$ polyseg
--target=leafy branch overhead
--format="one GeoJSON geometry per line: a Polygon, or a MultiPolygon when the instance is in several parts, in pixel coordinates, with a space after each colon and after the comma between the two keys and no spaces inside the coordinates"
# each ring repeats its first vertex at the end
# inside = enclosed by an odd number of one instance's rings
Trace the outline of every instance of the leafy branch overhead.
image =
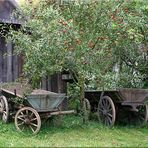
{"type": "Polygon", "coordinates": [[[104,1],[93,1],[86,3],[76,1],[67,5],[58,5],[55,3],[52,4],[45,0],[39,2],[39,4],[33,5],[28,5],[23,7],[24,15],[28,16],[28,21],[24,23],[20,31],[11,31],[12,38],[16,44],[18,52],[24,53],[25,61],[24,72],[29,76],[32,81],[36,82],[40,80],[43,75],[50,75],[56,72],[60,72],[64,70],[71,71],[76,74],[78,81],[83,77],[84,81],[93,78],[98,82],[98,87],[103,87],[108,83],[112,83],[112,79],[116,84],[116,86],[120,86],[116,77],[116,72],[112,70],[117,64],[119,73],[125,74],[124,73],[128,66],[133,76],[133,71],[139,75],[140,73],[142,80],[147,79],[148,68],[147,70],[148,64],[147,38],[148,18],[148,1],[104,1]],[[109,81],[105,81],[109,74],[111,78],[109,81]]]}

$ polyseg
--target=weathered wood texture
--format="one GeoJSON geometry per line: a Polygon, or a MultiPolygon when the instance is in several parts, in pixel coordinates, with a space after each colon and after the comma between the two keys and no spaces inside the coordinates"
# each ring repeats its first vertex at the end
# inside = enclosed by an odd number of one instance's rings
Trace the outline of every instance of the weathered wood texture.
{"type": "Polygon", "coordinates": [[[15,80],[19,77],[21,73],[20,73],[19,69],[22,69],[22,66],[20,62],[19,64],[19,60],[21,59],[21,57],[14,55],[14,53],[13,44],[11,42],[7,43],[6,42],[4,38],[2,37],[0,37],[0,82],[11,82],[15,80]]]}

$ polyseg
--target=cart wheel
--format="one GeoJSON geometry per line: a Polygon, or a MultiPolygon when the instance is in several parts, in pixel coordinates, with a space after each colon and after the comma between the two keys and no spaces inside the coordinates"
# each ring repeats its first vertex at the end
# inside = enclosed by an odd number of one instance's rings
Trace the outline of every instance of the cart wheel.
{"type": "Polygon", "coordinates": [[[9,114],[8,102],[6,97],[4,96],[0,96],[0,111],[1,117],[3,122],[6,123],[8,122],[9,114]]]}
{"type": "Polygon", "coordinates": [[[103,96],[100,100],[98,106],[98,117],[100,121],[104,124],[108,126],[113,126],[115,122],[116,115],[115,106],[112,100],[109,96],[103,96]]]}
{"type": "Polygon", "coordinates": [[[148,105],[140,105],[137,107],[138,111],[139,112],[131,112],[132,116],[131,117],[131,123],[132,123],[138,126],[143,126],[147,123],[148,119],[148,105]]]}
{"type": "Polygon", "coordinates": [[[15,116],[15,125],[17,129],[17,130],[22,132],[24,131],[28,131],[29,133],[31,132],[33,134],[37,134],[39,132],[41,125],[41,120],[39,115],[37,111],[34,109],[30,107],[24,107],[19,110],[18,111],[15,116]]]}

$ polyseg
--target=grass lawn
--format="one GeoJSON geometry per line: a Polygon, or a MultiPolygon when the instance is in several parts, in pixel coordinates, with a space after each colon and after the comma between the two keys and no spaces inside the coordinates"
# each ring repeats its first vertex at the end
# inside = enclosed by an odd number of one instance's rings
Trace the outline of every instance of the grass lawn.
{"type": "Polygon", "coordinates": [[[80,117],[73,116],[69,115],[71,116],[64,116],[63,121],[61,125],[56,125],[54,121],[55,120],[52,120],[48,122],[43,123],[43,124],[40,131],[37,135],[33,136],[26,133],[19,133],[16,131],[14,123],[2,124],[4,123],[0,122],[0,147],[51,147],[49,146],[56,147],[85,147],[89,146],[106,147],[122,147],[120,146],[127,147],[148,147],[148,125],[145,126],[147,127],[142,128],[138,128],[130,126],[125,126],[117,125],[113,128],[111,129],[103,126],[95,121],[90,121],[88,125],[83,125],[80,117]]]}

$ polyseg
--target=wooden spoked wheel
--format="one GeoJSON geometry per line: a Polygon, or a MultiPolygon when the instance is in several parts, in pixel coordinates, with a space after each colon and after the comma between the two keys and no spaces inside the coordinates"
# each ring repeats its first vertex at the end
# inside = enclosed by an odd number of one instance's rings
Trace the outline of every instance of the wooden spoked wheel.
{"type": "Polygon", "coordinates": [[[25,108],[21,108],[20,111],[19,109],[15,116],[15,125],[18,131],[23,132],[25,131],[29,133],[36,134],[39,132],[41,125],[41,120],[39,115],[37,111],[34,109],[30,107],[23,107],[25,108]]]}
{"type": "Polygon", "coordinates": [[[2,119],[3,122],[6,123],[8,122],[9,114],[9,110],[7,98],[4,96],[0,96],[0,115],[2,119]]]}
{"type": "Polygon", "coordinates": [[[116,115],[115,106],[112,100],[109,96],[103,96],[100,100],[98,104],[98,117],[100,121],[104,124],[108,126],[113,126],[115,122],[116,115]]]}
{"type": "Polygon", "coordinates": [[[138,126],[143,126],[147,123],[148,119],[148,105],[140,105],[137,107],[138,111],[139,112],[132,112],[131,115],[131,123],[132,123],[138,126]]]}

